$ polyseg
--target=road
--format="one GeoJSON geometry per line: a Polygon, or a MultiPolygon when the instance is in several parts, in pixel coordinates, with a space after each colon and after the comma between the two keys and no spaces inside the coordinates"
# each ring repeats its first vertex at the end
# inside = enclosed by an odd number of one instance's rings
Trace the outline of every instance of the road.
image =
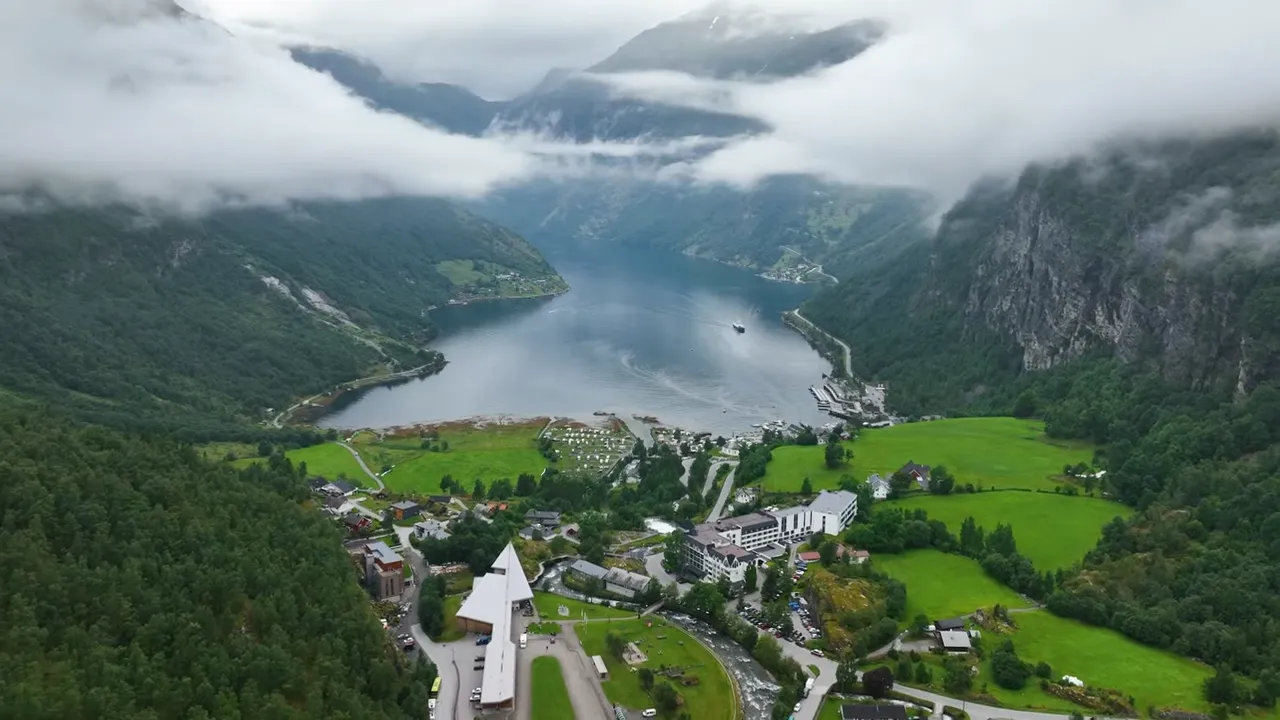
{"type": "Polygon", "coordinates": [[[309,404],[330,393],[348,389],[354,389],[372,381],[379,381],[383,382],[405,377],[415,376],[428,366],[424,365],[390,374],[371,376],[350,381],[343,383],[328,391],[314,395],[291,406],[273,417],[269,424],[276,428],[281,428],[285,419],[299,408],[309,404]]]}
{"type": "Polygon", "coordinates": [[[716,502],[707,518],[707,522],[713,522],[720,519],[728,499],[732,493],[737,464],[733,463],[731,469],[724,479],[721,491],[716,502]]]}
{"type": "Polygon", "coordinates": [[[695,461],[695,458],[686,458],[682,461],[683,473],[680,479],[681,484],[688,488],[692,466],[695,461]]]}
{"type": "Polygon", "coordinates": [[[851,358],[852,352],[850,346],[843,341],[831,335],[820,328],[802,315],[800,311],[797,309],[792,312],[795,317],[810,327],[816,332],[822,334],[840,345],[844,351],[844,370],[846,379],[852,381],[855,377],[852,370],[851,363],[851,358]]]}
{"type": "Polygon", "coordinates": [[[732,461],[718,461],[712,463],[704,483],[702,494],[704,498],[714,485],[714,481],[718,471],[719,467],[723,465],[732,464],[732,461]]]}
{"type": "Polygon", "coordinates": [[[361,468],[376,484],[379,491],[385,490],[385,486],[381,478],[368,467],[363,459],[355,449],[347,443],[339,440],[338,444],[345,448],[355,459],[361,468]]]}

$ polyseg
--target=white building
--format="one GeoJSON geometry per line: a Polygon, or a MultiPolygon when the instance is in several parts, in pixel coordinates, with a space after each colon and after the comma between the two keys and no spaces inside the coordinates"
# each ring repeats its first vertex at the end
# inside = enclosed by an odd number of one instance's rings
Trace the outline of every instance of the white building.
{"type": "Polygon", "coordinates": [[[485,663],[481,681],[480,704],[484,707],[512,707],[515,696],[515,677],[517,662],[516,646],[512,639],[512,617],[515,604],[532,599],[533,595],[513,546],[509,543],[491,567],[491,573],[473,579],[473,589],[456,614],[459,625],[466,631],[491,634],[491,641],[484,649],[485,663]]]}
{"type": "Polygon", "coordinates": [[[878,474],[873,474],[867,478],[867,484],[870,486],[872,497],[877,500],[884,500],[888,498],[891,488],[890,482],[878,474]]]}
{"type": "Polygon", "coordinates": [[[713,582],[726,577],[732,586],[744,582],[746,568],[751,565],[763,566],[768,558],[760,552],[772,546],[781,547],[805,540],[817,531],[836,536],[851,523],[857,511],[857,495],[847,491],[823,491],[808,505],[748,514],[697,525],[685,538],[681,565],[685,571],[713,582]]]}

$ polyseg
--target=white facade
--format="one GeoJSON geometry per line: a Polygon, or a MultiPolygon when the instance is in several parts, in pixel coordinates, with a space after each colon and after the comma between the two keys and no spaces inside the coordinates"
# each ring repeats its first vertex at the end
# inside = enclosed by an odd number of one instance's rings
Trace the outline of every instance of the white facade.
{"type": "Polygon", "coordinates": [[[884,500],[888,498],[891,488],[889,481],[883,478],[878,474],[869,475],[867,482],[870,487],[873,498],[877,500],[884,500]]]}
{"type": "Polygon", "coordinates": [[[809,505],[751,514],[698,525],[686,536],[682,556],[684,570],[713,582],[726,577],[732,585],[744,581],[746,568],[752,564],[763,565],[767,559],[753,552],[772,544],[787,545],[803,541],[817,531],[836,536],[852,523],[857,511],[857,495],[846,491],[823,491],[809,505]]]}

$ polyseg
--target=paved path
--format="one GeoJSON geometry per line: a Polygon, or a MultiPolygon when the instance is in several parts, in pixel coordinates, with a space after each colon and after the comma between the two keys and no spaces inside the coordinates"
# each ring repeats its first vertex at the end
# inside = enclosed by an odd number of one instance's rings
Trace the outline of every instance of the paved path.
{"type": "Polygon", "coordinates": [[[737,464],[733,463],[731,469],[724,479],[722,488],[719,496],[716,502],[707,518],[707,522],[713,522],[721,518],[725,505],[733,490],[734,478],[736,472],[737,464]]]}
{"type": "Polygon", "coordinates": [[[686,583],[682,583],[663,568],[662,563],[665,553],[659,552],[644,558],[646,570],[650,576],[656,579],[665,587],[676,582],[679,594],[682,595],[689,590],[691,586],[686,583]]]}
{"type": "Polygon", "coordinates": [[[337,443],[346,449],[354,458],[363,471],[376,483],[379,491],[385,490],[385,486],[381,478],[369,468],[356,449],[347,443],[342,441],[337,441],[337,443]]]}
{"type": "Polygon", "coordinates": [[[732,465],[733,461],[717,461],[712,463],[705,480],[702,492],[704,498],[714,485],[714,480],[721,465],[732,465]]]}
{"type": "Polygon", "coordinates": [[[682,460],[683,472],[680,481],[683,486],[688,487],[689,483],[692,466],[695,461],[695,458],[686,458],[682,460]]]}
{"type": "Polygon", "coordinates": [[[791,312],[795,317],[818,333],[825,336],[840,345],[844,351],[844,369],[846,379],[852,381],[855,377],[852,371],[851,362],[851,358],[852,352],[850,346],[843,341],[831,335],[823,330],[803,316],[798,309],[791,312]]]}
{"type": "Polygon", "coordinates": [[[593,666],[581,648],[571,628],[567,633],[562,633],[553,645],[547,636],[531,636],[526,650],[519,650],[519,668],[517,672],[517,717],[521,720],[530,720],[532,707],[532,660],[539,656],[549,656],[558,658],[574,714],[578,718],[613,718],[612,705],[608,702],[593,666]]]}

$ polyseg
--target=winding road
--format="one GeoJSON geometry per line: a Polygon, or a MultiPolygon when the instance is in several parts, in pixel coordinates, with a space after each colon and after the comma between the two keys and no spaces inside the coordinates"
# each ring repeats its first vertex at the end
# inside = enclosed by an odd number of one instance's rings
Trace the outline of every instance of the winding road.
{"type": "Polygon", "coordinates": [[[361,468],[376,484],[379,491],[385,491],[385,486],[381,478],[369,468],[356,449],[347,443],[339,440],[337,443],[346,449],[354,458],[361,468]]]}
{"type": "Polygon", "coordinates": [[[797,308],[791,312],[796,318],[806,324],[815,331],[837,343],[843,348],[844,352],[843,364],[846,378],[851,380],[855,377],[852,371],[851,362],[852,351],[849,345],[843,341],[831,335],[803,316],[797,308]]]}
{"type": "Polygon", "coordinates": [[[716,502],[707,518],[707,522],[713,522],[720,519],[727,501],[733,490],[735,472],[738,464],[736,463],[721,463],[731,465],[731,469],[724,479],[721,491],[716,502]]]}

